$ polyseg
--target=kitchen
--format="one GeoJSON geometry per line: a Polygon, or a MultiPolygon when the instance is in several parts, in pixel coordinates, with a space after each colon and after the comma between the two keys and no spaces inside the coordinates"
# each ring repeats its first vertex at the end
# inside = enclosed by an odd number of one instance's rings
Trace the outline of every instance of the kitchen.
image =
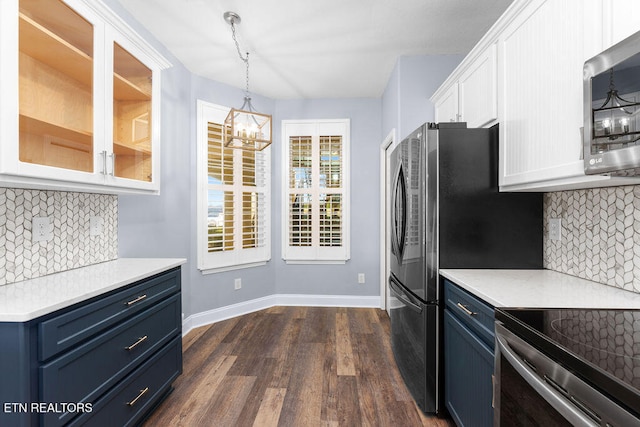
{"type": "MultiPolygon", "coordinates": [[[[380,142],[395,128],[398,141],[426,120],[447,121],[437,101],[435,111],[429,97],[454,86],[448,83],[461,77],[462,71],[448,78],[464,57],[460,55],[400,56],[380,98],[312,99],[290,99],[252,94],[254,105],[274,115],[274,141],[272,149],[271,261],[261,266],[206,275],[198,271],[197,222],[195,215],[197,194],[196,159],[196,99],[236,107],[242,99],[241,81],[234,86],[198,76],[187,69],[117,1],[108,1],[108,5],[171,63],[162,72],[161,110],[162,114],[162,188],[159,196],[115,195],[96,193],[2,189],[0,197],[7,211],[0,216],[7,223],[2,247],[7,248],[0,267],[7,284],[37,276],[41,272],[75,268],[86,259],[88,264],[119,258],[158,258],[187,259],[181,266],[183,331],[274,305],[294,304],[381,307],[385,274],[381,271],[380,236],[370,230],[380,230],[380,142]],[[352,165],[371,165],[351,169],[351,237],[350,260],[338,265],[304,265],[282,261],[280,254],[281,238],[280,218],[284,216],[281,166],[283,154],[279,138],[281,120],[329,119],[350,118],[352,165]],[[25,211],[34,207],[37,198],[40,211],[51,211],[62,237],[57,248],[55,239],[45,251],[32,251],[19,236],[28,228],[25,211]],[[90,229],[91,217],[103,217],[103,234],[97,238],[83,237],[81,230],[90,229]],[[365,283],[357,283],[361,273],[365,283]]],[[[639,293],[635,272],[634,233],[631,227],[620,227],[618,222],[602,226],[603,211],[615,205],[622,224],[633,222],[638,197],[634,186],[581,188],[580,181],[588,181],[574,171],[580,157],[564,141],[580,142],[579,129],[582,125],[582,65],[570,77],[563,74],[563,62],[545,69],[562,81],[571,80],[571,85],[552,92],[549,85],[517,85],[517,80],[504,81],[511,93],[520,86],[541,86],[508,98],[496,93],[495,117],[474,123],[464,110],[462,115],[472,128],[500,121],[501,141],[514,141],[525,159],[503,173],[505,189],[537,189],[544,192],[544,219],[562,218],[561,241],[544,240],[544,267],[639,293]],[[510,127],[504,112],[520,122],[524,114],[531,114],[534,125],[524,129],[510,127]],[[547,115],[569,121],[573,126],[539,126],[547,115]],[[527,147],[545,144],[548,157],[541,159],[527,147]],[[560,100],[578,99],[566,112],[560,100]],[[545,106],[532,112],[531,104],[545,106]],[[529,104],[515,102],[525,96],[529,104]],[[535,177],[546,172],[546,181],[535,177]],[[600,236],[598,244],[590,233],[600,236]],[[615,243],[608,240],[615,235],[615,243]]],[[[554,13],[553,2],[515,2],[512,21],[525,20],[516,8],[532,13],[540,7],[541,15],[530,15],[544,22],[551,15],[549,34],[557,27],[568,26],[567,15],[580,31],[598,27],[602,40],[575,54],[580,63],[632,32],[619,22],[606,34],[602,26],[582,24],[579,16],[566,10],[583,8],[568,1],[561,13],[554,13]]],[[[626,18],[622,22],[637,29],[633,1],[623,6],[593,2],[626,18]]],[[[527,62],[518,77],[525,81],[536,80],[536,68],[527,62]]],[[[225,44],[232,45],[228,26],[220,19],[225,44]]],[[[479,57],[492,50],[480,47],[469,54],[479,57]]],[[[10,83],[3,77],[1,93],[11,93],[10,83]]],[[[583,14],[592,18],[603,15],[586,9],[583,14]]],[[[239,25],[240,36],[252,26],[239,25]]],[[[495,38],[507,34],[494,27],[495,38]]],[[[3,52],[11,42],[1,38],[3,52]]],[[[15,24],[2,21],[3,29],[15,24]]],[[[3,19],[16,14],[2,12],[3,19]]],[[[261,74],[254,71],[251,76],[257,80],[261,74]]]]}

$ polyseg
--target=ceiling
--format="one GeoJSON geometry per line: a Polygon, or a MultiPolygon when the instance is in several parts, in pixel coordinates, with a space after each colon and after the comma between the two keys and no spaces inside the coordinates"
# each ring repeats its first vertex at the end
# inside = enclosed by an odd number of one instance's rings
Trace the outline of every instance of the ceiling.
{"type": "Polygon", "coordinates": [[[194,74],[243,89],[245,85],[245,66],[239,57],[232,39],[231,27],[223,18],[224,11],[232,11],[241,16],[241,23],[235,26],[241,51],[250,53],[250,92],[275,99],[381,97],[399,55],[466,54],[506,9],[513,0],[197,0],[118,0],[126,9],[179,59],[194,74]]]}

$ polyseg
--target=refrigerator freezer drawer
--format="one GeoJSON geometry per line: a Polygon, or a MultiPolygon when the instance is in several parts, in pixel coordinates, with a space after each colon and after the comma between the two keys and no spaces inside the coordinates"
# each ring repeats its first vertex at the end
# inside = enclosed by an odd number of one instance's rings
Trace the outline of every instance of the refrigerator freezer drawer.
{"type": "Polygon", "coordinates": [[[421,410],[426,413],[436,413],[438,406],[436,400],[437,375],[436,366],[437,318],[438,310],[437,306],[424,304],[411,295],[400,285],[391,284],[390,316],[391,320],[391,338],[393,351],[397,365],[408,388],[421,410]]]}

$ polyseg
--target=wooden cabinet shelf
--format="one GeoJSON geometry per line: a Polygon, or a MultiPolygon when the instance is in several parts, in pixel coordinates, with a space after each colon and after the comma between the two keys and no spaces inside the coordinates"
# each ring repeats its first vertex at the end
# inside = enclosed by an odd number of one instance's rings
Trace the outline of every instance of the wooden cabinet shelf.
{"type": "MultiPolygon", "coordinates": [[[[92,58],[60,37],[21,13],[20,18],[20,31],[21,51],[31,57],[71,77],[89,87],[91,83],[93,62],[92,58]]],[[[152,98],[150,91],[114,72],[114,90],[115,98],[122,101],[148,101],[152,98]]]]}
{"type": "Polygon", "coordinates": [[[150,142],[136,144],[130,145],[117,142],[114,142],[114,153],[117,155],[143,155],[150,156],[152,153],[150,145],[150,142]]]}
{"type": "Polygon", "coordinates": [[[21,13],[19,17],[19,26],[20,48],[21,52],[45,64],[80,82],[88,87],[92,87],[93,65],[93,59],[89,56],[74,46],[68,43],[58,36],[21,13]]]}
{"type": "Polygon", "coordinates": [[[119,101],[151,101],[151,95],[150,91],[144,89],[114,72],[114,97],[119,101]]]}
{"type": "Polygon", "coordinates": [[[73,129],[46,122],[21,114],[19,117],[19,127],[21,132],[55,138],[69,141],[73,141],[81,145],[87,145],[87,152],[91,151],[93,135],[87,132],[73,129]]]}

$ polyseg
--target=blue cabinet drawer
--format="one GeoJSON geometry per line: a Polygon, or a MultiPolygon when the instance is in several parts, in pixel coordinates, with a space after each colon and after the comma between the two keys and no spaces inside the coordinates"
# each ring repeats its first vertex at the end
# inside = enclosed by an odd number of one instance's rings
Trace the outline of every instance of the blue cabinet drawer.
{"type": "Polygon", "coordinates": [[[77,344],[97,334],[120,321],[147,308],[166,297],[180,290],[180,269],[174,269],[136,285],[93,302],[71,310],[40,323],[39,330],[39,360],[44,361],[77,344]]]}
{"type": "Polygon", "coordinates": [[[445,278],[444,285],[445,306],[455,315],[471,330],[475,333],[493,350],[494,346],[494,308],[488,304],[447,280],[445,278]]]}
{"type": "MultiPolygon", "coordinates": [[[[40,368],[40,402],[92,402],[123,378],[139,364],[173,338],[180,335],[181,304],[179,292],[178,293],[131,318],[46,364],[40,368]]],[[[62,414],[52,413],[44,416],[47,425],[60,425],[70,420],[75,414],[66,413],[62,414]]]]}
{"type": "Polygon", "coordinates": [[[92,406],[92,411],[81,415],[73,420],[69,426],[78,426],[88,424],[94,426],[124,426],[135,425],[170,389],[172,381],[182,372],[182,352],[181,337],[178,336],[105,395],[98,399],[92,406]]]}

